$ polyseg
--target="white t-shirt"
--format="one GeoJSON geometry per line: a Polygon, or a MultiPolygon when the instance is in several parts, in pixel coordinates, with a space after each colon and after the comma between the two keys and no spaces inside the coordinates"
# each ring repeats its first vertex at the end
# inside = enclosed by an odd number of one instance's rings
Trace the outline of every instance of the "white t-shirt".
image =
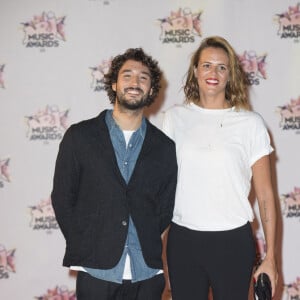
{"type": "Polygon", "coordinates": [[[194,104],[177,105],[171,108],[165,113],[163,124],[163,130],[176,144],[178,167],[178,177],[173,222],[191,229],[206,231],[216,231],[233,229],[253,220],[253,212],[248,199],[251,186],[252,171],[251,167],[257,160],[273,151],[264,121],[260,115],[254,112],[243,110],[238,111],[233,108],[225,109],[204,109],[194,104]]]}

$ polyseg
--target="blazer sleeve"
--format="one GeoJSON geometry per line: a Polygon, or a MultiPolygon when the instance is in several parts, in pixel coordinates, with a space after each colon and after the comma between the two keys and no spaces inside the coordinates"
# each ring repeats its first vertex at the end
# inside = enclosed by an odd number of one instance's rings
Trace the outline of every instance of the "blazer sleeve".
{"type": "Polygon", "coordinates": [[[71,225],[72,211],[77,199],[77,193],[79,185],[79,164],[76,159],[74,146],[73,127],[71,126],[66,132],[60,144],[55,166],[54,176],[53,181],[53,187],[51,195],[52,203],[56,217],[58,223],[63,234],[66,239],[71,225]]]}
{"type": "Polygon", "coordinates": [[[161,202],[160,211],[160,228],[161,234],[168,227],[171,222],[173,215],[177,179],[177,165],[175,145],[172,141],[172,146],[167,153],[165,158],[167,163],[166,164],[166,169],[163,174],[164,178],[164,183],[161,187],[160,192],[160,204],[161,202]]]}

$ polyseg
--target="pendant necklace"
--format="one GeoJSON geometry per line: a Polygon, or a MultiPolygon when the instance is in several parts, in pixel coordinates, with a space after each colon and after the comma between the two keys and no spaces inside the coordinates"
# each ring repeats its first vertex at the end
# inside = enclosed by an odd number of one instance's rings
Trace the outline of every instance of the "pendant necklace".
{"type": "Polygon", "coordinates": [[[208,147],[209,151],[212,151],[216,149],[216,146],[220,137],[217,136],[220,134],[218,134],[220,130],[224,127],[224,123],[229,112],[233,111],[234,107],[229,108],[231,109],[226,109],[226,110],[216,122],[215,130],[213,130],[212,134],[209,136],[211,137],[208,142],[208,147]]]}

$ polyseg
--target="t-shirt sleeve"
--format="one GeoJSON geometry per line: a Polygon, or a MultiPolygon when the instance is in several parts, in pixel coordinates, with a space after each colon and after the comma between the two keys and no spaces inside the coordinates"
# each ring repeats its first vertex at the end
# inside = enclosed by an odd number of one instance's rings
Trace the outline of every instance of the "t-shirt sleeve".
{"type": "Polygon", "coordinates": [[[173,125],[170,113],[171,112],[168,111],[164,112],[164,113],[162,125],[162,131],[169,137],[174,141],[175,136],[174,133],[173,125]]]}
{"type": "Polygon", "coordinates": [[[255,162],[261,158],[266,155],[268,155],[274,150],[271,145],[270,142],[270,137],[265,124],[264,121],[261,116],[257,115],[256,123],[254,126],[253,131],[254,129],[254,134],[252,137],[250,153],[250,165],[252,166],[255,162]]]}

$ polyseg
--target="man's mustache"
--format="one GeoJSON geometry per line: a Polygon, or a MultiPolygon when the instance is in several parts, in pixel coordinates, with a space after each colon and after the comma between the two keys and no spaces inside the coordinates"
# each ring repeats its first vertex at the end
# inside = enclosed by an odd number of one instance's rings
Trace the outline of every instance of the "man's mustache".
{"type": "Polygon", "coordinates": [[[143,93],[143,90],[141,88],[137,87],[129,87],[124,89],[125,92],[132,91],[137,91],[141,93],[143,93]]]}

